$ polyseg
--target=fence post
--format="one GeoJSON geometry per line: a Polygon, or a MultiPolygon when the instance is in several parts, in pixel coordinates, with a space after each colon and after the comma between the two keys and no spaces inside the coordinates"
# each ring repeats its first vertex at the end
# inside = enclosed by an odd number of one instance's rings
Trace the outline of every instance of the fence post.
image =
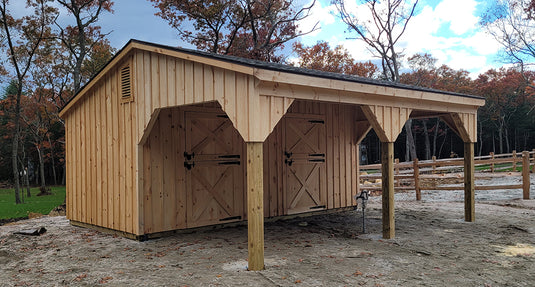
{"type": "MultiPolygon", "coordinates": [[[[394,167],[395,171],[394,180],[396,177],[395,175],[399,175],[400,172],[399,167],[399,158],[397,158],[393,161],[395,162],[394,167]]],[[[397,180],[395,180],[397,188],[401,186],[401,182],[400,178],[397,178],[397,180]]]]}
{"type": "Polygon", "coordinates": [[[529,152],[527,151],[523,151],[522,154],[523,159],[522,174],[523,180],[522,178],[523,192],[523,199],[530,199],[530,172],[529,174],[530,159],[529,152]]]}
{"type": "Polygon", "coordinates": [[[532,173],[535,172],[535,149],[533,149],[532,151],[533,165],[532,163],[531,171],[532,173]]]}
{"type": "Polygon", "coordinates": [[[518,171],[516,170],[517,164],[516,159],[517,161],[517,155],[516,150],[513,150],[512,155],[513,153],[513,162],[512,171],[514,172],[518,171]]]}
{"type": "Polygon", "coordinates": [[[494,158],[495,160],[494,152],[490,152],[491,160],[490,168],[492,173],[494,172],[494,158]]]}
{"type": "Polygon", "coordinates": [[[435,174],[436,172],[436,156],[432,156],[432,163],[433,161],[432,169],[432,173],[435,174]]]}
{"type": "Polygon", "coordinates": [[[416,157],[413,162],[413,167],[414,181],[414,185],[416,193],[416,200],[419,201],[421,200],[421,193],[419,181],[419,171],[418,160],[416,157]]]}

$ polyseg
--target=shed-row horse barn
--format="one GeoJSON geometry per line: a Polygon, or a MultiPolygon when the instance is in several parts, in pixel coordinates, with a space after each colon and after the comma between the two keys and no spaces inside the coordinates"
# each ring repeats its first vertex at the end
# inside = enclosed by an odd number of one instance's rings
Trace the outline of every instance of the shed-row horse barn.
{"type": "Polygon", "coordinates": [[[473,144],[476,140],[476,116],[478,107],[484,104],[484,100],[476,97],[330,73],[164,46],[132,40],[60,111],[66,123],[67,215],[72,224],[99,227],[120,232],[126,236],[140,239],[166,231],[248,220],[249,270],[258,270],[264,267],[264,218],[347,207],[356,204],[353,198],[358,192],[358,144],[372,127],[382,142],[383,206],[383,237],[394,238],[393,144],[408,118],[440,116],[465,141],[465,217],[467,221],[474,221],[473,144]]]}

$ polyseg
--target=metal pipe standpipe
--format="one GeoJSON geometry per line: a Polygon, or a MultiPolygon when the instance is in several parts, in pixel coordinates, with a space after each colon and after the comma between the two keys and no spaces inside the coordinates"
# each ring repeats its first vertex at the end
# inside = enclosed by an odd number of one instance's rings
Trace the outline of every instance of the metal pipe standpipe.
{"type": "Polygon", "coordinates": [[[358,195],[353,196],[357,203],[357,205],[356,209],[358,209],[358,206],[361,205],[362,207],[362,223],[363,233],[366,233],[365,216],[365,210],[366,206],[369,196],[369,191],[364,190],[357,196],[358,195]]]}

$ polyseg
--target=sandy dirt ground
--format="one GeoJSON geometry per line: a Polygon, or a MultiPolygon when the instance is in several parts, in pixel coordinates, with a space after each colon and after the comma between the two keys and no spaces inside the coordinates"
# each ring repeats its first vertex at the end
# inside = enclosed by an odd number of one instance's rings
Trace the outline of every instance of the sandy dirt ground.
{"type": "MultiPolygon", "coordinates": [[[[396,194],[396,238],[388,240],[381,239],[381,197],[370,198],[366,211],[367,234],[362,233],[362,210],[265,223],[265,270],[257,272],[247,271],[247,230],[245,226],[199,231],[142,242],[135,241],[73,226],[64,217],[58,216],[26,220],[0,227],[0,286],[93,286],[97,285],[120,286],[535,286],[535,200],[519,200],[522,190],[477,192],[476,223],[465,223],[462,192],[447,191],[423,192],[421,202],[415,202],[413,193],[396,194]],[[13,232],[44,226],[48,231],[40,236],[17,235],[13,232]]],[[[511,181],[506,178],[492,181],[494,185],[511,181]]],[[[535,192],[535,176],[532,174],[532,196],[535,192]]]]}

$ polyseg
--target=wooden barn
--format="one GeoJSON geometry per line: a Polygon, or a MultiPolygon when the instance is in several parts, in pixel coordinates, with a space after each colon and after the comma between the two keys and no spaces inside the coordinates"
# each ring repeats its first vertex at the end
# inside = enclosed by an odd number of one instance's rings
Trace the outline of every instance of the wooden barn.
{"type": "Polygon", "coordinates": [[[170,47],[132,40],[63,108],[60,114],[66,125],[67,216],[73,224],[99,227],[121,232],[126,236],[142,239],[153,234],[180,229],[248,220],[249,270],[263,269],[264,218],[354,206],[353,196],[358,193],[358,144],[372,127],[382,141],[383,194],[383,237],[394,238],[393,144],[408,118],[441,117],[465,141],[465,217],[467,221],[474,221],[473,144],[476,140],[477,109],[485,103],[482,98],[281,65],[170,47]]]}

